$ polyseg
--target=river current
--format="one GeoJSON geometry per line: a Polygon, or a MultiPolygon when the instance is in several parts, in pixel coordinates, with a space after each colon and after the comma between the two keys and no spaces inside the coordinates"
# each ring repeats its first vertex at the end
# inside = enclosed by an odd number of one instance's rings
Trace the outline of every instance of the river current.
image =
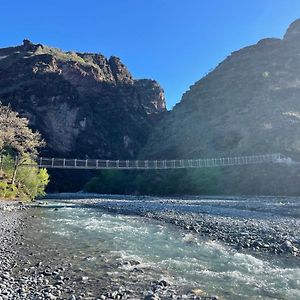
{"type": "Polygon", "coordinates": [[[110,207],[125,202],[132,207],[144,205],[146,210],[167,208],[180,211],[221,215],[231,215],[238,219],[256,218],[262,220],[266,218],[277,219],[280,227],[281,218],[288,218],[293,222],[299,222],[299,199],[295,198],[264,198],[264,204],[258,199],[226,199],[210,198],[206,199],[196,198],[177,199],[151,198],[143,199],[132,197],[104,197],[91,201],[95,207],[82,206],[79,200],[52,199],[45,207],[36,209],[36,213],[39,217],[38,226],[33,226],[29,239],[46,256],[52,256],[59,260],[63,260],[70,265],[76,274],[91,279],[92,290],[97,291],[97,283],[101,285],[98,289],[104,292],[106,287],[115,288],[122,286],[133,290],[140,286],[140,300],[148,291],[153,281],[165,280],[177,289],[175,290],[183,296],[195,290],[203,296],[215,295],[224,300],[247,299],[300,299],[300,260],[272,254],[259,254],[248,251],[240,251],[221,242],[183,229],[171,224],[132,214],[114,213],[106,209],[100,203],[109,203],[110,207]]]}

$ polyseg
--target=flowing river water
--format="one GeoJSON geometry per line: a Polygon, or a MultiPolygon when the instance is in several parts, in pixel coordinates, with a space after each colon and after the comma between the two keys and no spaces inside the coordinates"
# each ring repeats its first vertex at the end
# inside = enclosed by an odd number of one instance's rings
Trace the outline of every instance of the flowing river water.
{"type": "MultiPolygon", "coordinates": [[[[82,279],[80,284],[97,296],[111,290],[123,288],[132,292],[132,299],[144,299],[154,282],[165,282],[171,286],[173,295],[182,295],[178,299],[191,299],[187,296],[193,292],[203,297],[216,295],[220,299],[236,300],[234,299],[300,299],[300,258],[296,255],[281,255],[265,252],[256,252],[249,250],[241,250],[208,235],[188,230],[157,218],[151,218],[144,213],[158,210],[162,215],[176,210],[187,215],[191,213],[197,214],[214,215],[215,219],[230,217],[230,221],[235,223],[241,221],[246,222],[250,218],[259,222],[269,222],[277,224],[278,228],[295,227],[289,230],[295,233],[293,243],[299,242],[299,216],[300,200],[296,198],[230,199],[210,198],[206,199],[196,198],[176,199],[125,197],[103,197],[96,199],[70,199],[66,200],[58,199],[49,200],[49,204],[35,210],[36,220],[26,238],[41,256],[37,259],[61,262],[72,267],[74,280],[82,279]],[[134,213],[142,209],[144,215],[134,213]]],[[[165,299],[171,298],[170,293],[165,295],[165,299]]]]}

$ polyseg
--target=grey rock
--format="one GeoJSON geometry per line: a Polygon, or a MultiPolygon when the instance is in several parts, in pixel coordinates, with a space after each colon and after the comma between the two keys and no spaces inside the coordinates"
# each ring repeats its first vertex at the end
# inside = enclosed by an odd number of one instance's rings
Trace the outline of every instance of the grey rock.
{"type": "Polygon", "coordinates": [[[146,295],[144,299],[145,300],[160,300],[160,297],[155,294],[148,294],[150,295],[146,295]]]}

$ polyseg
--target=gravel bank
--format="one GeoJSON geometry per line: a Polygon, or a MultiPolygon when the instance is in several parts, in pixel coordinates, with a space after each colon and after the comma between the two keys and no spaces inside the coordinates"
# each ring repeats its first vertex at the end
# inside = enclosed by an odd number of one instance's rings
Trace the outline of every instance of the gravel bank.
{"type": "MultiPolygon", "coordinates": [[[[14,202],[0,202],[0,240],[1,244],[0,257],[0,300],[20,299],[33,300],[42,300],[46,299],[59,300],[69,300],[84,299],[88,300],[123,299],[144,299],[148,300],[171,299],[196,299],[217,300],[215,296],[208,296],[199,295],[204,292],[198,290],[184,295],[180,294],[172,284],[164,280],[156,281],[146,284],[138,284],[134,283],[129,287],[125,287],[109,281],[109,278],[100,278],[97,280],[84,276],[84,270],[76,270],[68,261],[61,258],[56,251],[60,249],[49,249],[49,253],[42,253],[39,245],[34,243],[26,232],[33,226],[39,226],[39,216],[37,209],[25,207],[14,202]]],[[[128,264],[132,265],[134,273],[138,268],[139,262],[135,261],[128,261],[128,264]]],[[[111,265],[112,269],[116,267],[111,265]]]]}
{"type": "Polygon", "coordinates": [[[20,245],[22,236],[19,234],[20,228],[24,227],[24,219],[23,221],[24,213],[24,205],[14,202],[2,201],[1,199],[0,204],[0,242],[1,246],[0,251],[0,300],[14,299],[15,294],[14,281],[15,281],[12,275],[12,269],[17,266],[16,255],[15,250],[16,246],[20,245]]]}
{"type": "MultiPolygon", "coordinates": [[[[49,249],[49,253],[43,253],[36,240],[34,244],[27,233],[32,226],[39,226],[39,209],[31,208],[26,210],[23,205],[13,202],[0,202],[0,300],[16,299],[58,299],[86,299],[90,300],[105,299],[209,299],[218,299],[214,297],[204,297],[201,290],[188,294],[181,294],[172,283],[163,280],[144,284],[136,284],[132,286],[121,286],[115,283],[109,283],[110,278],[96,280],[85,276],[83,270],[76,270],[68,261],[57,254],[54,249],[49,249]]],[[[300,235],[300,229],[299,218],[287,217],[280,215],[259,218],[259,215],[251,214],[247,218],[244,210],[234,212],[237,215],[228,216],[222,215],[222,209],[218,206],[220,214],[216,215],[207,213],[191,212],[192,205],[185,202],[181,203],[173,199],[163,199],[158,202],[150,197],[125,197],[105,197],[90,199],[72,199],[71,195],[66,202],[69,204],[90,207],[98,207],[107,211],[115,213],[138,215],[163,222],[170,223],[212,240],[219,240],[235,248],[239,251],[254,251],[262,253],[272,253],[294,259],[299,263],[300,235]]],[[[139,262],[128,261],[134,271],[138,269],[139,262]]],[[[56,209],[55,202],[51,202],[48,207],[56,209]]],[[[44,206],[42,202],[37,206],[44,206]]],[[[118,266],[111,266],[112,270],[118,266]]]]}
{"type": "Polygon", "coordinates": [[[291,257],[300,258],[300,219],[277,214],[269,214],[264,211],[253,212],[249,209],[234,209],[229,207],[212,204],[210,207],[205,205],[199,205],[195,208],[194,202],[191,203],[184,200],[165,199],[158,202],[154,198],[148,197],[128,197],[123,200],[119,196],[104,197],[93,199],[86,199],[66,200],[70,203],[78,204],[95,207],[95,206],[110,212],[137,215],[154,219],[164,222],[170,223],[208,238],[212,240],[218,240],[224,242],[240,251],[253,251],[263,253],[269,253],[291,257]],[[196,208],[199,212],[193,213],[196,208]],[[229,211],[231,215],[226,215],[229,211]]]}
{"type": "Polygon", "coordinates": [[[275,222],[271,220],[239,219],[232,217],[218,217],[201,214],[184,214],[173,211],[165,213],[146,213],[145,215],[152,218],[179,226],[190,231],[196,232],[213,240],[218,240],[222,241],[238,250],[249,250],[257,252],[267,252],[282,255],[300,257],[300,247],[299,222],[295,220],[288,220],[275,222]]]}

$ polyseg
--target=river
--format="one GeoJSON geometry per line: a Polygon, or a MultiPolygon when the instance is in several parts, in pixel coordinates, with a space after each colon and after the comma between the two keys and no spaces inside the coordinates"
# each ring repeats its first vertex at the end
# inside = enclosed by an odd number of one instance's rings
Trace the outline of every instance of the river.
{"type": "MultiPolygon", "coordinates": [[[[156,294],[163,299],[192,299],[193,295],[209,299],[216,297],[223,300],[256,299],[300,299],[300,258],[296,250],[299,245],[300,203],[298,198],[236,198],[199,197],[173,198],[103,196],[98,198],[74,199],[51,199],[48,203],[34,209],[36,218],[29,233],[24,237],[35,247],[35,251],[40,254],[35,258],[44,261],[63,261],[65,266],[71,266],[70,277],[81,290],[88,291],[97,298],[109,291],[126,290],[128,299],[143,299],[150,293],[156,294]],[[266,244],[257,249],[237,246],[234,237],[241,243],[241,238],[247,234],[252,236],[253,232],[266,244]],[[295,249],[274,255],[270,249],[276,250],[278,238],[291,241],[295,249]],[[206,219],[200,225],[200,230],[191,230],[190,214],[195,220],[206,219]],[[187,227],[183,221],[186,217],[190,221],[187,227]],[[210,227],[214,232],[207,232],[207,221],[210,227]],[[275,241],[272,232],[276,232],[278,236],[275,241]]],[[[278,247],[282,247],[282,241],[278,241],[278,247]]]]}

